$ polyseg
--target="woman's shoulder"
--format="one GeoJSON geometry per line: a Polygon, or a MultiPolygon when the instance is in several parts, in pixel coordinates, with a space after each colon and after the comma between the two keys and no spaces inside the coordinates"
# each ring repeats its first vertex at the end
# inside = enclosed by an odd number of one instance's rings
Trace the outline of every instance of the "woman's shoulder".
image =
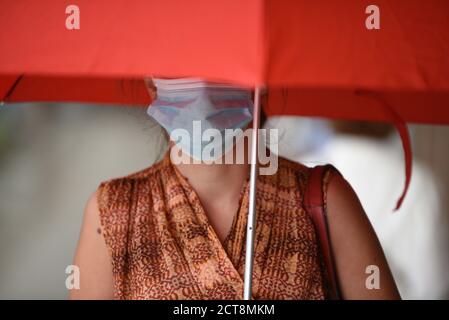
{"type": "Polygon", "coordinates": [[[90,206],[95,208],[94,214],[99,216],[101,229],[107,245],[112,253],[112,256],[120,256],[125,250],[128,237],[129,226],[135,214],[143,207],[150,207],[153,200],[151,194],[154,185],[162,175],[160,173],[167,167],[165,161],[160,161],[144,169],[119,177],[109,179],[101,182],[89,201],[90,206]]]}
{"type": "Polygon", "coordinates": [[[279,156],[278,161],[278,172],[282,173],[286,171],[290,171],[293,172],[301,178],[303,178],[307,181],[315,167],[319,166],[323,168],[323,172],[322,177],[323,181],[323,185],[327,186],[334,175],[341,175],[338,169],[331,164],[323,164],[315,165],[313,164],[309,165],[304,163],[300,161],[296,161],[286,158],[279,156]]]}
{"type": "Polygon", "coordinates": [[[281,156],[278,157],[279,167],[281,168],[285,168],[294,170],[301,173],[310,174],[311,171],[314,167],[319,166],[323,166],[325,170],[325,173],[328,174],[339,173],[339,170],[331,164],[330,163],[322,164],[307,164],[303,162],[299,161],[295,161],[281,156]]]}
{"type": "Polygon", "coordinates": [[[105,180],[100,183],[100,186],[109,185],[120,185],[124,183],[142,180],[145,180],[153,178],[159,174],[162,170],[166,169],[166,161],[163,159],[145,168],[125,175],[112,178],[105,180]]]}
{"type": "Polygon", "coordinates": [[[289,173],[294,175],[300,182],[300,186],[304,192],[308,188],[313,188],[319,186],[322,188],[323,202],[326,207],[330,192],[339,194],[343,192],[347,193],[348,190],[347,185],[341,182],[346,182],[339,170],[331,164],[315,164],[307,165],[304,163],[291,160],[283,157],[278,157],[278,174],[282,177],[288,176],[289,173]],[[314,171],[316,172],[313,175],[318,177],[313,178],[316,182],[316,178],[321,179],[320,183],[312,183],[311,179],[314,171]],[[322,170],[315,170],[319,168],[322,170]],[[333,188],[330,187],[332,184],[333,188]]]}
{"type": "Polygon", "coordinates": [[[295,171],[299,173],[307,173],[310,168],[306,165],[299,161],[295,161],[281,156],[278,156],[278,168],[282,170],[291,170],[295,171]]]}
{"type": "Polygon", "coordinates": [[[144,186],[148,187],[155,181],[161,177],[160,173],[167,169],[167,162],[163,159],[148,167],[128,174],[123,176],[116,177],[101,181],[96,191],[96,196],[99,207],[103,208],[119,201],[125,202],[128,201],[134,191],[138,191],[139,187],[137,186],[144,186]]]}

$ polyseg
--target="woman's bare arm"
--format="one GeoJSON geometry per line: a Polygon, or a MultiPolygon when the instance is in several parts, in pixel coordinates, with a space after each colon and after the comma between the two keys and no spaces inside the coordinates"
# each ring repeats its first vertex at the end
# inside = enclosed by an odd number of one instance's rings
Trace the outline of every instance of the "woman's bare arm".
{"type": "Polygon", "coordinates": [[[334,174],[329,182],[327,200],[327,208],[329,229],[341,293],[343,299],[401,299],[383,252],[377,237],[356,194],[348,182],[340,174],[334,174]],[[367,277],[376,276],[373,272],[377,266],[379,273],[379,289],[369,289],[370,285],[366,285],[367,277]],[[366,273],[369,266],[375,266],[372,270],[368,269],[369,273],[366,273]]]}
{"type": "Polygon", "coordinates": [[[70,299],[113,299],[113,279],[111,259],[102,234],[97,203],[97,196],[95,192],[88,201],[85,209],[82,227],[74,261],[74,265],[78,266],[80,271],[80,289],[71,289],[69,295],[70,299]]]}

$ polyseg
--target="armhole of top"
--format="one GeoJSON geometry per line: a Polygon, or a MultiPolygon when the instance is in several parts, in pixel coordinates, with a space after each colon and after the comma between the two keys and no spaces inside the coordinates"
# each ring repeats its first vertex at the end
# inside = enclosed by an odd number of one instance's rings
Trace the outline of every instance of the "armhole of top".
{"type": "Polygon", "coordinates": [[[98,187],[96,191],[97,197],[97,204],[100,216],[100,221],[103,228],[102,217],[104,214],[105,210],[107,207],[107,183],[103,182],[98,186],[98,187]]]}
{"type": "Polygon", "coordinates": [[[121,180],[112,180],[110,181],[102,182],[97,189],[97,201],[100,223],[104,240],[108,249],[109,254],[111,258],[113,272],[115,276],[122,275],[124,268],[124,258],[126,255],[128,243],[129,215],[129,209],[128,205],[129,201],[124,195],[127,188],[132,188],[128,184],[121,180]]]}
{"type": "Polygon", "coordinates": [[[109,186],[107,182],[102,182],[97,189],[97,202],[99,218],[101,228],[102,232],[101,234],[105,243],[114,269],[114,259],[113,246],[114,248],[112,233],[110,223],[107,216],[110,216],[108,207],[109,197],[109,186]]]}

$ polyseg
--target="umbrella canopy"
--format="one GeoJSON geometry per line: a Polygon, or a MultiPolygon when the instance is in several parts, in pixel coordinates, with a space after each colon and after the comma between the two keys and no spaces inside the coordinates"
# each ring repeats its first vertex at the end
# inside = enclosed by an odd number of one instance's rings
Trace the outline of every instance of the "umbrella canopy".
{"type": "MultiPolygon", "coordinates": [[[[150,75],[162,75],[168,77],[195,76],[250,86],[263,84],[273,88],[288,87],[290,94],[294,87],[302,89],[290,95],[283,107],[274,107],[270,114],[334,115],[380,121],[385,118],[366,104],[366,99],[354,98],[356,89],[370,90],[388,95],[405,121],[449,123],[449,112],[442,112],[440,106],[448,102],[449,75],[449,3],[444,0],[380,0],[376,2],[379,12],[380,29],[368,29],[365,24],[372,14],[367,10],[371,2],[362,0],[330,0],[321,2],[277,0],[220,1],[140,0],[130,2],[125,0],[103,1],[77,0],[75,9],[71,8],[72,1],[43,0],[38,2],[19,0],[3,0],[0,15],[0,42],[3,48],[0,52],[0,98],[6,101],[43,100],[124,102],[129,93],[117,94],[117,90],[90,90],[92,95],[86,95],[89,87],[108,89],[117,85],[115,81],[125,79],[138,79],[150,75]],[[323,89],[330,93],[329,98],[337,105],[341,100],[346,107],[320,106],[323,98],[315,100],[315,96],[322,96],[323,89]],[[79,18],[79,29],[70,29],[72,19],[79,18]],[[10,88],[22,74],[23,80],[11,93],[10,88]],[[405,92],[415,92],[408,99],[403,100],[405,92]],[[63,90],[51,90],[50,83],[63,90]],[[354,111],[356,105],[368,111],[354,111]],[[36,86],[35,91],[25,87],[36,86]],[[432,98],[423,97],[422,92],[432,98]]],[[[146,104],[145,94],[136,94],[134,104],[146,104]]],[[[137,85],[137,89],[145,92],[144,88],[137,85]]]]}
{"type": "MultiPolygon", "coordinates": [[[[254,126],[258,128],[260,86],[269,86],[268,115],[285,114],[394,122],[403,140],[406,163],[406,185],[396,207],[401,204],[409,184],[411,172],[411,151],[406,122],[449,124],[449,2],[445,0],[376,0],[376,7],[364,0],[325,0],[318,2],[295,0],[232,0],[220,1],[198,0],[193,1],[175,0],[101,0],[53,1],[1,0],[0,21],[0,100],[6,102],[35,101],[64,101],[95,102],[146,105],[151,102],[143,79],[148,76],[171,77],[194,76],[256,88],[254,126]]],[[[245,300],[251,297],[255,202],[257,133],[252,145],[251,188],[247,230],[247,251],[245,263],[245,300]]]]}
{"type": "Polygon", "coordinates": [[[449,124],[449,2],[444,0],[378,0],[374,8],[366,0],[327,0],[318,2],[277,0],[182,1],[178,0],[94,1],[89,0],[61,1],[44,0],[37,2],[18,0],[1,0],[0,20],[0,100],[7,102],[34,101],[72,101],[148,105],[151,101],[142,78],[151,75],[170,77],[195,76],[247,86],[267,85],[269,89],[268,115],[297,115],[394,122],[400,130],[406,152],[407,172],[407,187],[411,171],[411,154],[405,122],[449,124]]]}

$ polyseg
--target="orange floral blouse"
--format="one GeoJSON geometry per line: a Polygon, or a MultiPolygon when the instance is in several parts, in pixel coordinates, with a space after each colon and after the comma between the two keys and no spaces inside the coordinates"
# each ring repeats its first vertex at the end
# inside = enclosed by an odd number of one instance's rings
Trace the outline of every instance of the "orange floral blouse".
{"type": "MultiPolygon", "coordinates": [[[[103,235],[111,256],[115,286],[114,298],[121,299],[242,299],[247,215],[248,210],[249,184],[247,180],[241,193],[240,208],[234,218],[231,230],[222,244],[211,225],[195,191],[171,162],[168,152],[164,159],[151,167],[130,175],[100,183],[97,194],[103,235]]],[[[324,269],[313,224],[303,207],[302,200],[310,169],[302,165],[279,157],[278,172],[273,175],[259,176],[257,186],[257,207],[253,277],[253,299],[322,299],[326,297],[324,269]]]]}

